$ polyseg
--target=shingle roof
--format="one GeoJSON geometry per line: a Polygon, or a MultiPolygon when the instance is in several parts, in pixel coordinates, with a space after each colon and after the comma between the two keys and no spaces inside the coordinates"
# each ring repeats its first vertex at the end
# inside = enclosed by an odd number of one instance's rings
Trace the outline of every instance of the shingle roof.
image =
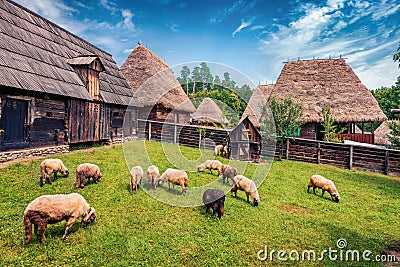
{"type": "Polygon", "coordinates": [[[0,0],[0,85],[26,90],[66,96],[80,99],[91,100],[84,84],[69,63],[74,62],[99,58],[106,70],[100,73],[100,92],[105,102],[113,104],[128,105],[133,96],[132,106],[141,106],[117,66],[111,55],[49,21],[21,6],[9,0],[0,0]]]}

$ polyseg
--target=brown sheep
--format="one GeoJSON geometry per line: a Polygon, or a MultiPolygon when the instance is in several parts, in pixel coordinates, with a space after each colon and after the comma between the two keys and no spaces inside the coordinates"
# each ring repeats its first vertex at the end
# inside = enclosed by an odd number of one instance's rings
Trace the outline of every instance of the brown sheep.
{"type": "Polygon", "coordinates": [[[218,175],[219,177],[222,173],[222,168],[223,164],[218,160],[206,160],[206,162],[198,166],[198,172],[202,172],[203,170],[208,169],[210,174],[212,173],[212,170],[218,170],[218,175]]]}
{"type": "Polygon", "coordinates": [[[322,189],[322,196],[324,195],[325,191],[329,192],[333,201],[338,203],[340,199],[340,196],[333,182],[333,181],[330,180],[320,175],[312,175],[309,182],[307,192],[309,193],[310,186],[311,187],[313,187],[313,193],[316,194],[315,189],[318,188],[322,189]]]}
{"type": "Polygon", "coordinates": [[[223,155],[224,151],[224,146],[222,145],[216,145],[214,149],[214,155],[217,156],[223,155]]]}
{"type": "Polygon", "coordinates": [[[156,189],[156,185],[158,180],[159,175],[160,176],[158,167],[153,165],[152,165],[148,167],[146,175],[147,185],[147,189],[149,189],[149,186],[150,184],[153,185],[153,188],[156,189]]]}
{"type": "Polygon", "coordinates": [[[70,175],[68,170],[60,159],[44,159],[40,165],[40,186],[44,185],[46,178],[48,182],[47,183],[52,184],[50,177],[53,172],[54,176],[53,180],[54,182],[57,178],[57,172],[59,172],[64,175],[66,176],[70,175]]]}
{"type": "Polygon", "coordinates": [[[225,195],[223,191],[218,189],[207,189],[203,194],[203,202],[206,207],[206,212],[207,214],[209,208],[212,208],[213,212],[213,217],[217,212],[219,220],[224,214],[224,207],[225,195]]]}
{"type": "Polygon", "coordinates": [[[44,195],[37,198],[30,203],[25,209],[24,214],[25,235],[26,235],[25,243],[29,244],[32,238],[32,223],[34,226],[34,231],[38,239],[43,243],[44,243],[46,239],[43,232],[46,230],[48,224],[53,224],[61,221],[65,219],[66,221],[66,228],[62,239],[64,241],[74,223],[78,218],[82,217],[82,223],[88,224],[94,221],[96,217],[96,213],[94,209],[89,206],[84,197],[76,193],[67,194],[44,195]]]}
{"type": "Polygon", "coordinates": [[[222,170],[222,179],[224,183],[226,178],[226,182],[228,182],[228,178],[230,178],[231,179],[233,183],[235,183],[233,179],[237,174],[237,172],[235,168],[229,165],[223,165],[222,170]]]}
{"type": "Polygon", "coordinates": [[[95,182],[97,184],[102,177],[102,172],[101,174],[100,169],[97,165],[89,163],[83,163],[85,164],[80,164],[76,169],[76,188],[84,188],[85,184],[85,180],[88,179],[88,183],[91,177],[95,182]]]}
{"type": "Polygon", "coordinates": [[[182,188],[182,194],[186,195],[187,194],[188,186],[188,177],[187,173],[183,170],[180,170],[169,168],[160,176],[158,181],[161,182],[168,181],[168,188],[170,191],[170,183],[174,185],[180,185],[182,188]]]}
{"type": "Polygon", "coordinates": [[[235,183],[231,189],[231,193],[234,193],[236,197],[237,190],[245,191],[247,199],[247,202],[249,202],[249,196],[253,197],[253,202],[254,206],[258,206],[258,204],[260,201],[261,197],[260,197],[256,186],[254,182],[248,178],[242,175],[238,175],[234,177],[234,181],[235,183]]]}
{"type": "Polygon", "coordinates": [[[138,187],[141,183],[141,180],[143,176],[144,172],[141,166],[136,166],[132,168],[130,172],[130,192],[132,192],[134,188],[135,190],[136,191],[138,187]]]}

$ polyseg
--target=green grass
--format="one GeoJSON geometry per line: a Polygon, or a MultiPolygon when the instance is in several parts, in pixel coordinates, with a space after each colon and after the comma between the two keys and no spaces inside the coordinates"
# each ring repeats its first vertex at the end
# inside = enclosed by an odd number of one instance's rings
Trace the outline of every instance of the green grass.
{"type": "MultiPolygon", "coordinates": [[[[175,207],[156,200],[141,189],[135,192],[129,193],[129,170],[125,162],[123,149],[120,145],[109,148],[97,148],[90,151],[79,151],[59,156],[70,170],[70,177],[61,176],[51,185],[39,186],[39,159],[16,164],[0,170],[0,266],[220,266],[275,266],[279,265],[314,266],[381,266],[377,263],[329,261],[326,256],[323,262],[313,261],[287,262],[279,261],[275,253],[274,262],[268,261],[260,262],[257,258],[257,252],[267,246],[269,250],[314,250],[318,253],[329,248],[336,249],[336,240],[344,237],[348,243],[347,249],[364,251],[371,250],[374,255],[379,254],[391,241],[400,239],[400,178],[364,172],[346,170],[323,165],[316,165],[290,161],[274,161],[267,177],[259,187],[259,193],[263,197],[258,208],[246,202],[244,193],[239,190],[237,198],[227,194],[225,204],[225,214],[220,221],[205,213],[205,207],[175,207]],[[47,239],[45,244],[40,244],[34,235],[30,245],[24,244],[23,212],[28,203],[39,195],[78,192],[96,209],[98,217],[92,225],[81,228],[77,222],[64,243],[61,239],[66,222],[50,225],[45,233],[47,239]],[[317,196],[307,193],[306,186],[311,175],[317,173],[333,179],[341,195],[341,203],[334,203],[327,194],[322,198],[317,190],[317,196]],[[75,189],[75,167],[84,161],[98,164],[102,170],[103,178],[99,184],[91,184],[82,189],[75,189]]],[[[145,170],[150,162],[160,167],[160,172],[172,166],[165,157],[160,143],[145,142],[146,153],[140,153],[144,142],[135,142],[124,148],[129,166],[142,165],[145,170]]],[[[180,153],[190,160],[194,167],[205,158],[212,157],[212,151],[200,151],[182,146],[175,154],[180,153]]],[[[189,194],[193,186],[199,187],[215,180],[216,174],[189,172],[189,194]]],[[[163,185],[155,191],[163,195],[184,199],[177,187],[169,192],[163,185]]],[[[244,171],[250,177],[256,172],[257,165],[250,163],[244,171]]],[[[269,166],[260,164],[266,175],[269,166]]],[[[215,185],[223,184],[218,180],[215,185]]]]}

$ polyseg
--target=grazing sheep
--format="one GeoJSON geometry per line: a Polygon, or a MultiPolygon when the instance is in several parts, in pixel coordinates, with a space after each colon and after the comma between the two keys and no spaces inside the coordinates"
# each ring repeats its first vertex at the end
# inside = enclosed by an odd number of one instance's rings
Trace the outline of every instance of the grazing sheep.
{"type": "Polygon", "coordinates": [[[214,151],[214,155],[217,156],[223,155],[224,151],[224,146],[222,145],[216,145],[214,151]]]}
{"type": "Polygon", "coordinates": [[[238,175],[233,178],[233,179],[235,183],[231,189],[231,193],[235,193],[235,197],[236,196],[237,190],[245,191],[247,199],[247,202],[249,202],[249,195],[253,198],[253,202],[254,206],[258,206],[258,204],[260,201],[261,197],[260,197],[256,186],[254,182],[248,178],[242,175],[238,175]]]}
{"type": "Polygon", "coordinates": [[[96,217],[96,213],[94,209],[89,206],[84,197],[77,193],[67,194],[44,195],[37,198],[30,203],[25,209],[24,214],[25,235],[26,235],[25,243],[29,244],[32,238],[32,223],[34,226],[34,231],[38,239],[44,244],[45,239],[44,232],[46,229],[48,224],[53,224],[61,221],[65,219],[66,221],[66,228],[62,239],[64,241],[74,223],[78,218],[82,217],[82,223],[88,224],[94,221],[96,217]]]}
{"type": "Polygon", "coordinates": [[[84,188],[85,184],[85,181],[87,178],[89,183],[90,179],[92,177],[96,184],[97,184],[102,177],[102,173],[101,175],[100,169],[97,165],[89,163],[83,163],[85,164],[80,164],[76,169],[76,188],[84,188]]]}
{"type": "Polygon", "coordinates": [[[218,160],[206,160],[206,162],[198,166],[198,172],[202,172],[203,170],[208,169],[210,174],[212,173],[212,170],[218,170],[218,175],[219,177],[222,173],[222,163],[218,160]]]}
{"type": "Polygon", "coordinates": [[[60,159],[46,159],[45,161],[44,159],[40,165],[40,186],[43,186],[46,178],[50,185],[51,184],[52,184],[50,177],[53,172],[54,176],[53,180],[54,182],[57,178],[57,172],[59,172],[66,176],[70,175],[68,170],[60,159]]]}
{"type": "Polygon", "coordinates": [[[209,208],[212,208],[213,212],[213,217],[217,212],[219,220],[224,214],[224,207],[225,195],[223,191],[218,189],[207,189],[203,194],[203,203],[205,204],[206,208],[206,212],[207,214],[209,208]]]}
{"type": "Polygon", "coordinates": [[[148,167],[146,175],[147,185],[147,189],[149,189],[149,185],[152,184],[155,190],[156,188],[156,184],[159,176],[160,176],[158,167],[153,165],[152,165],[148,167]]]}
{"type": "Polygon", "coordinates": [[[311,187],[313,187],[313,193],[316,194],[315,189],[318,188],[322,189],[322,197],[324,194],[326,190],[330,193],[331,197],[334,202],[339,202],[340,198],[339,194],[333,182],[333,181],[330,180],[320,175],[312,175],[309,182],[307,192],[309,193],[310,186],[311,187]]]}
{"type": "Polygon", "coordinates": [[[222,178],[224,183],[226,178],[226,182],[228,182],[228,178],[230,178],[231,179],[233,183],[235,183],[233,179],[237,174],[237,172],[235,168],[229,165],[223,165],[222,170],[222,178]]]}
{"type": "Polygon", "coordinates": [[[140,183],[141,185],[141,180],[143,176],[144,172],[141,166],[136,166],[132,168],[130,172],[130,191],[131,193],[134,188],[136,192],[139,185],[140,183]]]}
{"type": "Polygon", "coordinates": [[[187,194],[188,186],[188,178],[187,174],[184,170],[180,170],[169,168],[160,176],[158,181],[161,182],[168,181],[168,189],[170,189],[170,183],[174,185],[180,185],[182,188],[182,194],[186,195],[187,194]]]}
{"type": "Polygon", "coordinates": [[[228,155],[228,147],[226,146],[223,147],[224,156],[227,157],[228,155]]]}

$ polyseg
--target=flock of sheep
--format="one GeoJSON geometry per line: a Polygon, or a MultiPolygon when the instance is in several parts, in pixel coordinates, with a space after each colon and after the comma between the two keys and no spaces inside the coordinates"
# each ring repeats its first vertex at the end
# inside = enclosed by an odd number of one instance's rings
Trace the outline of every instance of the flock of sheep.
{"type": "MultiPolygon", "coordinates": [[[[48,224],[52,224],[65,220],[67,221],[65,232],[63,236],[64,241],[75,221],[82,217],[82,223],[89,224],[95,220],[96,216],[96,212],[86,201],[83,196],[77,193],[67,194],[44,195],[37,198],[30,203],[26,208],[24,212],[24,219],[26,240],[26,244],[30,243],[32,236],[32,225],[34,225],[34,231],[38,239],[43,243],[45,240],[44,232],[48,224]]],[[[208,160],[196,168],[199,172],[217,170],[223,181],[231,179],[233,183],[230,193],[236,196],[238,190],[245,191],[248,203],[250,195],[256,207],[261,199],[254,181],[242,175],[238,175],[236,169],[229,165],[224,165],[218,160],[208,160]]],[[[146,175],[147,189],[151,187],[154,189],[164,182],[168,182],[168,189],[170,189],[170,184],[181,186],[183,195],[186,195],[188,190],[188,174],[183,170],[168,168],[165,172],[160,175],[158,166],[150,165],[147,170],[146,175]]],[[[43,186],[46,179],[50,185],[51,183],[50,175],[54,173],[54,180],[57,179],[58,172],[66,176],[69,176],[69,171],[60,159],[45,159],[40,166],[40,185],[43,186]]],[[[224,211],[225,194],[222,190],[216,189],[207,189],[203,194],[203,202],[206,207],[206,213],[210,207],[213,211],[213,216],[217,213],[219,218],[223,217],[224,211]]],[[[80,164],[76,169],[76,188],[83,188],[87,179],[89,182],[91,177],[96,184],[102,177],[100,169],[97,165],[88,163],[80,164]]],[[[319,175],[313,175],[309,180],[307,193],[312,186],[314,194],[316,188],[322,189],[322,197],[326,191],[329,192],[333,201],[339,202],[340,198],[339,194],[333,182],[319,175]]],[[[144,175],[144,172],[141,166],[134,166],[130,172],[130,192],[138,188],[144,175]]],[[[220,145],[215,147],[215,155],[220,155],[224,150],[224,146],[220,145]]]]}

